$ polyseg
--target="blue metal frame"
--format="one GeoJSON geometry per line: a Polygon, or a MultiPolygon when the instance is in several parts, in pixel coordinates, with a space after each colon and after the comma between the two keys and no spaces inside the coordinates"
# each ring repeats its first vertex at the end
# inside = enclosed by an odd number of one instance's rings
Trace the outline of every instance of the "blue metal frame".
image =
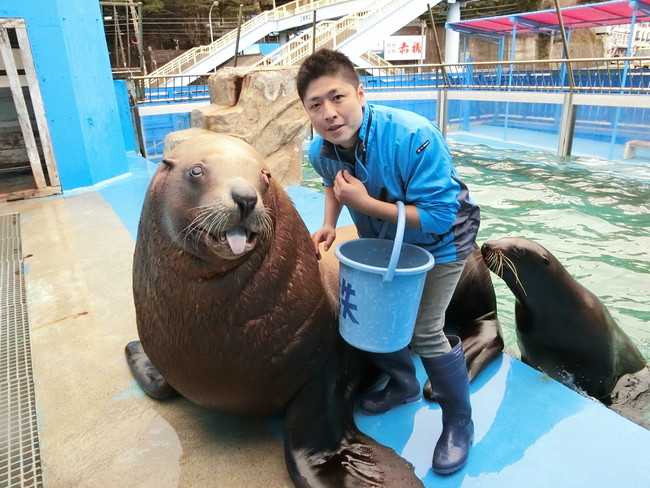
{"type": "Polygon", "coordinates": [[[64,191],[92,185],[128,173],[125,144],[122,135],[119,109],[115,92],[99,3],[85,0],[33,0],[20,2],[0,2],[0,17],[25,19],[28,34],[62,188],[64,191]]]}

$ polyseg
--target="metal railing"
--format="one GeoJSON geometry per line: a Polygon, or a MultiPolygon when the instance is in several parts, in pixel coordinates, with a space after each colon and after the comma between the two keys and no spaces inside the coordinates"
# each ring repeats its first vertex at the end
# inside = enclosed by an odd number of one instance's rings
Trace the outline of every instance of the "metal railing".
{"type": "Polygon", "coordinates": [[[391,63],[383,58],[372,51],[367,51],[359,57],[361,58],[372,66],[381,69],[382,75],[395,75],[399,74],[397,68],[391,63]]]}
{"type": "MultiPolygon", "coordinates": [[[[164,76],[174,74],[182,74],[184,70],[196,64],[210,55],[237,41],[237,30],[235,29],[208,45],[192,48],[151,73],[152,77],[149,86],[153,86],[157,76],[164,76]]],[[[339,3],[344,3],[350,0],[297,0],[271,10],[263,12],[241,25],[240,37],[271,21],[276,21],[339,3]]]]}
{"type": "MultiPolygon", "coordinates": [[[[367,91],[404,91],[449,90],[560,92],[624,94],[650,94],[650,56],[629,58],[596,58],[574,59],[539,60],[413,65],[393,65],[359,69],[362,83],[367,91]],[[570,85],[567,73],[569,62],[573,73],[574,86],[570,85]],[[443,77],[443,69],[447,75],[443,77]]],[[[207,81],[210,74],[203,74],[190,84],[179,75],[157,76],[137,76],[132,78],[135,83],[138,103],[162,103],[209,100],[207,81]]]]}
{"type": "Polygon", "coordinates": [[[429,90],[434,89],[512,91],[557,92],[628,93],[650,94],[650,58],[599,58],[507,61],[393,66],[399,73],[395,75],[385,75],[385,68],[364,68],[361,72],[361,78],[366,90],[429,90]],[[573,75],[573,87],[569,75],[569,64],[573,75]],[[446,79],[442,70],[447,74],[446,79]]]}
{"type": "MultiPolygon", "coordinates": [[[[295,64],[294,60],[302,59],[306,51],[308,55],[312,50],[314,34],[312,29],[307,29],[300,34],[292,38],[287,42],[252,65],[255,67],[283,66],[291,66],[295,64]]],[[[330,31],[336,22],[331,20],[326,20],[316,24],[316,39],[325,32],[330,31]]]]}
{"type": "Polygon", "coordinates": [[[136,100],[138,104],[157,104],[187,102],[210,101],[210,96],[208,84],[208,78],[213,74],[209,74],[184,76],[180,75],[154,76],[136,76],[131,78],[134,83],[136,100]]]}

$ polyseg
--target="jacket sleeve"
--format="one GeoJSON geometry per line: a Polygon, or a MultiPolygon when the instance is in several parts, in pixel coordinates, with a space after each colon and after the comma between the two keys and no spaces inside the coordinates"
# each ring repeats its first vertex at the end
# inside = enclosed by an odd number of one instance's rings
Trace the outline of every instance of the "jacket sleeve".
{"type": "Polygon", "coordinates": [[[408,150],[410,151],[406,168],[407,172],[404,176],[406,185],[406,200],[416,206],[418,210],[422,232],[443,235],[450,231],[456,219],[456,215],[460,206],[458,199],[461,187],[453,177],[454,169],[450,152],[446,142],[438,130],[433,127],[423,127],[413,133],[408,150]]]}

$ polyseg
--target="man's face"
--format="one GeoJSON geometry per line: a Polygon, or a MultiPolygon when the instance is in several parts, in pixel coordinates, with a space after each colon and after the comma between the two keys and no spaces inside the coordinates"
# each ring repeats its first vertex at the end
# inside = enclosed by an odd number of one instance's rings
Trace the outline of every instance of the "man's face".
{"type": "Polygon", "coordinates": [[[333,76],[323,76],[312,81],[307,88],[303,101],[304,106],[316,132],[328,141],[346,148],[354,146],[358,139],[358,132],[363,120],[363,107],[365,100],[363,88],[360,83],[357,88],[341,76],[335,75],[333,76]]]}

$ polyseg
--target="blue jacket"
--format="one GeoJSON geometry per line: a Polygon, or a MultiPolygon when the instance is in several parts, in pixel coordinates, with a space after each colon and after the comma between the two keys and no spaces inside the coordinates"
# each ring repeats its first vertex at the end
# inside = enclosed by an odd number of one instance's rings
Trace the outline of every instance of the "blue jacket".
{"type": "MultiPolygon", "coordinates": [[[[334,145],[317,135],[311,143],[309,157],[314,168],[323,178],[324,185],[331,186],[338,171],[346,168],[363,183],[373,198],[393,203],[399,200],[417,207],[422,230],[406,229],[403,241],[417,245],[431,252],[438,263],[450,262],[465,258],[472,252],[480,221],[480,209],[471,199],[466,186],[460,179],[453,165],[449,149],[441,133],[430,121],[415,113],[384,106],[365,103],[364,116],[359,133],[360,140],[357,145],[355,165],[341,161],[334,145]]],[[[383,221],[349,209],[360,237],[374,238],[379,235],[383,221]]],[[[387,234],[387,238],[394,238],[396,226],[391,224],[387,234]]]]}

